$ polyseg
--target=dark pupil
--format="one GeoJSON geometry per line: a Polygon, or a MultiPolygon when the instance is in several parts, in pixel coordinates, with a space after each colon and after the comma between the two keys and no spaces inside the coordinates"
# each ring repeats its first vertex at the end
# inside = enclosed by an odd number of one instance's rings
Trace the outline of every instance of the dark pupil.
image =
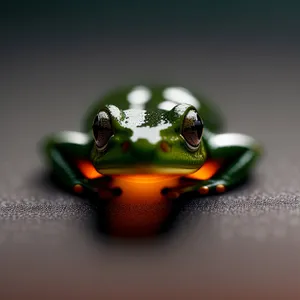
{"type": "Polygon", "coordinates": [[[194,126],[192,126],[192,130],[195,131],[196,131],[198,138],[199,139],[201,138],[202,128],[202,122],[198,120],[196,120],[194,124],[194,126]]]}
{"type": "Polygon", "coordinates": [[[183,136],[190,145],[195,146],[195,147],[199,145],[202,134],[203,126],[203,124],[200,118],[197,113],[198,112],[190,111],[187,115],[184,122],[183,136]]]}
{"type": "Polygon", "coordinates": [[[100,148],[106,145],[109,139],[112,135],[112,129],[109,116],[106,112],[100,112],[97,116],[94,121],[93,128],[93,132],[96,144],[100,148]]]}

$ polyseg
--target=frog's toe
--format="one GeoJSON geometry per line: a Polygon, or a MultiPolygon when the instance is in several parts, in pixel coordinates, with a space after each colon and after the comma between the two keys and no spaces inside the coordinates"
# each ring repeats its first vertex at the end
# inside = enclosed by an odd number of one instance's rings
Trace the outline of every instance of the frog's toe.
{"type": "Polygon", "coordinates": [[[201,186],[198,190],[199,193],[202,194],[208,194],[210,190],[210,188],[208,186],[204,185],[205,186],[201,186]]]}
{"type": "Polygon", "coordinates": [[[224,184],[218,184],[216,187],[216,192],[219,193],[224,193],[226,190],[226,188],[224,184]]]}
{"type": "Polygon", "coordinates": [[[76,184],[73,186],[73,190],[76,194],[80,194],[83,193],[83,189],[84,190],[82,185],[80,184],[76,184]]]}

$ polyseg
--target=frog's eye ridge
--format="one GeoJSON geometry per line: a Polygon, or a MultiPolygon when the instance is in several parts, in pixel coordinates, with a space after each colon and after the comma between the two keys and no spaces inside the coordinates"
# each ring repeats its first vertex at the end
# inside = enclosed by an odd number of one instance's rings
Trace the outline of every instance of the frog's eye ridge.
{"type": "Polygon", "coordinates": [[[96,145],[97,146],[99,150],[104,150],[106,147],[110,138],[112,137],[113,133],[112,125],[111,123],[111,119],[108,113],[104,111],[100,111],[94,120],[93,127],[92,125],[93,133],[96,145]]]}
{"type": "Polygon", "coordinates": [[[190,110],[185,117],[183,123],[182,130],[181,134],[185,140],[187,145],[190,150],[195,151],[197,150],[200,144],[203,132],[203,122],[196,110],[190,110]]]}

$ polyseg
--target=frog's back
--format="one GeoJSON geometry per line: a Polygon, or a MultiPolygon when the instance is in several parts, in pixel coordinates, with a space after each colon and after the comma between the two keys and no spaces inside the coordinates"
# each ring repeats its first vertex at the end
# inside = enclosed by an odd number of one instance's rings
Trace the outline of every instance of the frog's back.
{"type": "Polygon", "coordinates": [[[153,86],[137,85],[133,86],[122,87],[106,94],[93,104],[88,111],[83,123],[83,130],[88,131],[90,130],[95,117],[101,108],[105,105],[110,104],[114,105],[123,110],[132,108],[150,110],[162,109],[163,110],[170,110],[175,106],[179,104],[186,103],[194,106],[198,111],[204,123],[206,128],[213,132],[217,132],[223,130],[223,119],[218,109],[209,101],[200,95],[180,86],[160,85],[153,86]]]}

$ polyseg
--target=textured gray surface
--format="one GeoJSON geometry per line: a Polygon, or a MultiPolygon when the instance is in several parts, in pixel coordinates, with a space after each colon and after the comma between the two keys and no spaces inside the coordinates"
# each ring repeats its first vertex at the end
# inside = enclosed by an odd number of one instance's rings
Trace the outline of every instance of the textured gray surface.
{"type": "Polygon", "coordinates": [[[206,37],[199,39],[112,39],[83,36],[69,40],[45,38],[10,40],[2,49],[2,66],[0,71],[1,93],[2,100],[0,126],[1,137],[0,160],[1,173],[0,232],[1,270],[0,299],[26,298],[61,299],[98,299],[102,296],[106,299],[130,299],[198,299],[202,296],[226,299],[259,297],[298,298],[300,292],[297,285],[300,268],[299,252],[300,248],[299,189],[300,172],[299,151],[299,79],[300,73],[299,46],[260,39],[240,40],[206,37]],[[93,210],[88,203],[59,191],[43,179],[45,170],[37,149],[37,141],[46,134],[64,129],[78,130],[82,116],[88,105],[102,93],[120,84],[135,83],[140,80],[154,82],[174,82],[202,91],[222,107],[228,122],[228,130],[252,135],[264,144],[265,154],[255,173],[254,182],[222,196],[194,200],[182,209],[177,226],[170,236],[150,241],[136,242],[106,241],[95,228],[93,210]]]}

